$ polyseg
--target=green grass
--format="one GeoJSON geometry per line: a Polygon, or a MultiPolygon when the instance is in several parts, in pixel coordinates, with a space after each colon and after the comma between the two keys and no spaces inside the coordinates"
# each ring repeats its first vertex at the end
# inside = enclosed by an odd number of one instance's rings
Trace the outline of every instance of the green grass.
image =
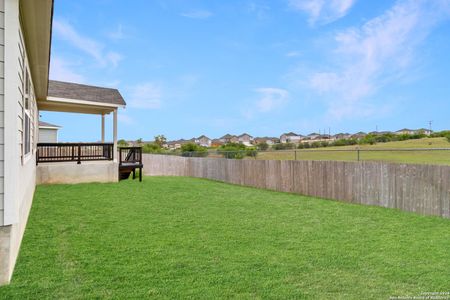
{"type": "Polygon", "coordinates": [[[385,299],[392,295],[418,295],[422,292],[448,291],[450,287],[450,220],[416,215],[389,209],[356,205],[230,185],[201,179],[161,177],[145,177],[142,183],[130,180],[114,184],[91,184],[39,186],[36,191],[34,203],[11,285],[0,288],[0,299],[85,299],[198,298],[202,299],[223,298],[246,298],[385,299]]]}
{"type": "MultiPolygon", "coordinates": [[[[450,148],[450,144],[446,138],[424,138],[424,139],[401,141],[396,142],[380,143],[373,145],[349,146],[320,148],[308,150],[306,153],[301,150],[297,150],[297,160],[329,160],[352,161],[356,161],[357,157],[356,148],[359,147],[363,150],[378,149],[394,149],[417,148],[450,148]],[[330,150],[353,150],[346,152],[325,152],[330,150]]],[[[407,151],[368,152],[360,151],[360,160],[377,161],[384,161],[400,163],[435,164],[439,164],[450,165],[450,151],[432,151],[428,152],[420,151],[405,152],[407,151]]],[[[295,160],[295,155],[293,150],[291,151],[275,151],[258,153],[257,159],[285,160],[295,160]]]]}

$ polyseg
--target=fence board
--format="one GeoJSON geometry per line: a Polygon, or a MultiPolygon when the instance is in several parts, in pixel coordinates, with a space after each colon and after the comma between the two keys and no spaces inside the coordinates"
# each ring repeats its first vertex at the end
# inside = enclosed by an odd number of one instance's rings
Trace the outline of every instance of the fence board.
{"type": "Polygon", "coordinates": [[[393,208],[429,215],[435,215],[450,218],[450,166],[393,164],[381,162],[306,161],[288,161],[238,160],[218,158],[192,158],[162,155],[143,154],[144,174],[152,176],[186,176],[212,179],[235,184],[288,192],[349,202],[393,208]]]}

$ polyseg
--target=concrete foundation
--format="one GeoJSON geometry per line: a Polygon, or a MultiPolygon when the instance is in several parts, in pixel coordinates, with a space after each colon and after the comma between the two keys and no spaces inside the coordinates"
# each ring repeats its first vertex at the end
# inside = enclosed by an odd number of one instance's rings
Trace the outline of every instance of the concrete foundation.
{"type": "Polygon", "coordinates": [[[107,161],[96,161],[94,162],[83,162],[79,164],[71,162],[59,163],[43,163],[38,165],[37,167],[36,184],[70,184],[96,182],[118,182],[118,163],[107,161]]]}

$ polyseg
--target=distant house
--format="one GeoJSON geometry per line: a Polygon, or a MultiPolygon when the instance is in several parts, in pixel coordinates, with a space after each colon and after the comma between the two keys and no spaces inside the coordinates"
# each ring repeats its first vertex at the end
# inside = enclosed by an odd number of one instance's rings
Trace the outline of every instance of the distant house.
{"type": "Polygon", "coordinates": [[[221,142],[225,144],[228,143],[238,143],[239,141],[238,137],[234,135],[227,134],[225,135],[220,138],[221,142]]]}
{"type": "Polygon", "coordinates": [[[60,126],[41,121],[39,121],[39,137],[38,139],[39,143],[57,143],[58,141],[58,131],[61,127],[60,126]]]}
{"type": "Polygon", "coordinates": [[[409,129],[406,128],[399,130],[394,133],[399,135],[408,134],[406,135],[420,134],[431,135],[432,131],[429,129],[423,129],[425,128],[417,129],[409,129]]]}
{"type": "Polygon", "coordinates": [[[364,138],[367,134],[365,132],[361,132],[361,131],[356,133],[352,135],[351,134],[351,138],[356,139],[360,139],[364,138]]]}
{"type": "Polygon", "coordinates": [[[304,137],[303,135],[297,134],[293,132],[288,132],[290,133],[285,133],[280,136],[280,142],[283,143],[293,143],[298,144],[304,137]]]}
{"type": "Polygon", "coordinates": [[[392,134],[392,132],[388,131],[372,131],[374,132],[370,132],[369,134],[378,136],[388,134],[392,134]]]}
{"type": "Polygon", "coordinates": [[[316,133],[312,133],[306,136],[308,137],[312,140],[316,140],[319,136],[321,136],[320,134],[316,133]]]}
{"type": "Polygon", "coordinates": [[[326,134],[322,134],[324,135],[320,135],[314,136],[316,137],[312,140],[320,142],[323,141],[329,141],[331,140],[331,136],[326,134]]]}
{"type": "Polygon", "coordinates": [[[337,133],[339,134],[335,134],[333,137],[334,140],[347,139],[351,138],[351,134],[349,133],[337,133]]]}
{"type": "Polygon", "coordinates": [[[194,141],[193,139],[189,140],[181,139],[180,140],[176,140],[167,142],[167,147],[172,150],[180,149],[182,145],[189,143],[195,142],[194,141]]]}
{"type": "Polygon", "coordinates": [[[211,139],[204,135],[201,136],[195,139],[195,143],[203,147],[211,147],[212,141],[211,139]]]}
{"type": "Polygon", "coordinates": [[[223,145],[225,143],[220,139],[213,139],[211,142],[211,147],[219,147],[223,145]]]}
{"type": "Polygon", "coordinates": [[[279,139],[274,137],[257,137],[253,139],[255,144],[267,143],[268,145],[272,145],[278,143],[279,141],[279,139]]]}
{"type": "Polygon", "coordinates": [[[247,146],[252,146],[252,143],[254,139],[253,136],[250,135],[246,133],[243,133],[237,137],[239,142],[239,143],[243,144],[247,146]]]}
{"type": "Polygon", "coordinates": [[[405,135],[403,134],[410,135],[411,135],[416,133],[416,130],[405,128],[403,129],[401,129],[395,132],[396,134],[401,135],[405,135]]]}
{"type": "Polygon", "coordinates": [[[420,134],[421,133],[429,136],[430,135],[434,132],[433,131],[429,129],[421,128],[422,129],[418,129],[417,128],[416,133],[420,134]]]}
{"type": "Polygon", "coordinates": [[[220,139],[213,139],[211,143],[211,147],[219,147],[224,144],[220,139]]]}

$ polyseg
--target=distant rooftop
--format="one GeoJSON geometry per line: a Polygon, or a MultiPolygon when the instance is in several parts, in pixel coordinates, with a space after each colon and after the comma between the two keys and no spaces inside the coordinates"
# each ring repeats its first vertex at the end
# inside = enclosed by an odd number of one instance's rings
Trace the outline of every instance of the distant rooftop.
{"type": "Polygon", "coordinates": [[[39,127],[46,127],[57,128],[61,128],[61,126],[55,125],[47,122],[41,121],[39,121],[39,127]]]}

